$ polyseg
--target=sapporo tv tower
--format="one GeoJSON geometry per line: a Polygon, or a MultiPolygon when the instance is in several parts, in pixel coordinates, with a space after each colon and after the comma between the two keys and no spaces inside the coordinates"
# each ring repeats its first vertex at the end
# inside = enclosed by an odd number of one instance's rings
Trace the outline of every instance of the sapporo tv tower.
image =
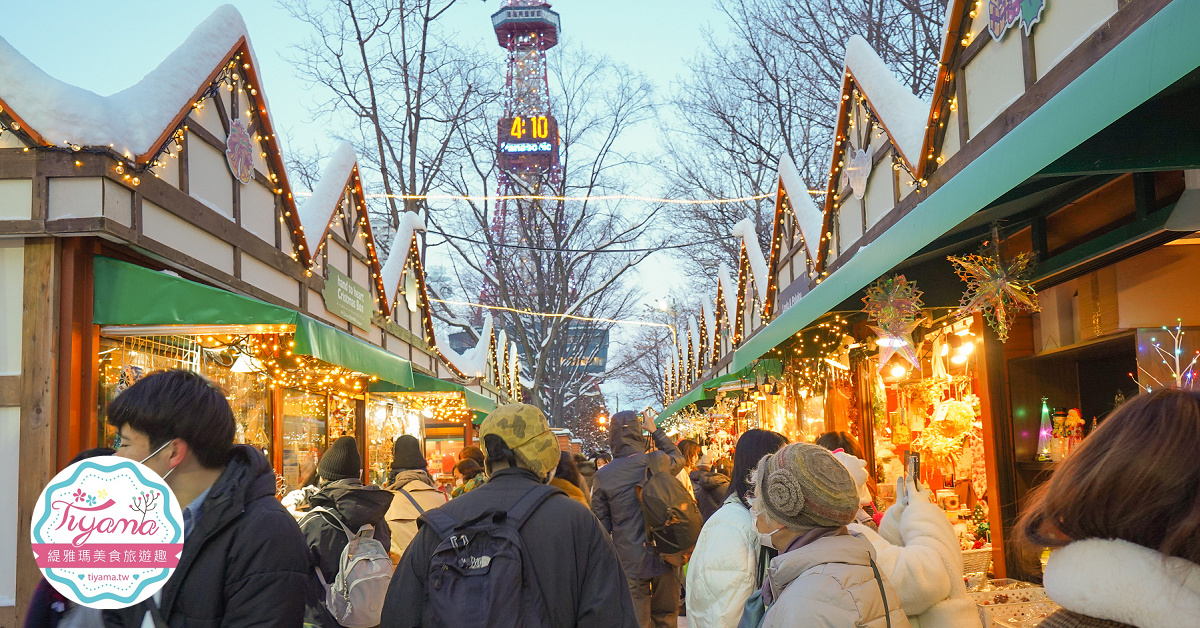
{"type": "MultiPolygon", "coordinates": [[[[507,50],[507,75],[503,117],[499,120],[496,159],[498,170],[498,201],[491,223],[493,241],[501,244],[553,248],[555,239],[550,231],[562,226],[562,202],[502,198],[521,195],[556,196],[561,183],[558,124],[550,110],[546,51],[558,43],[560,19],[549,3],[538,0],[506,0],[501,9],[491,16],[499,45],[507,50]]],[[[527,250],[504,248],[488,257],[489,269],[498,277],[502,272],[508,281],[510,295],[526,307],[546,305],[537,293],[538,280],[555,261],[542,252],[535,254],[527,250]]],[[[483,303],[493,305],[498,301],[498,287],[488,280],[481,294],[483,303]]]]}

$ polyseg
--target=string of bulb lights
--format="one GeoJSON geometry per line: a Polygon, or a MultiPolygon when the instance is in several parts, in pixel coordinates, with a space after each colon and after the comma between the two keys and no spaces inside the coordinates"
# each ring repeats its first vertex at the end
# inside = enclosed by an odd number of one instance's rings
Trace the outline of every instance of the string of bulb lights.
{"type": "MultiPolygon", "coordinates": [[[[440,194],[392,194],[380,193],[364,194],[364,198],[384,198],[400,200],[446,201],[493,202],[507,200],[554,201],[573,202],[577,201],[630,200],[656,203],[686,205],[727,204],[756,201],[775,196],[774,192],[733,198],[681,199],[625,194],[589,195],[466,195],[440,194]]],[[[812,195],[823,195],[827,191],[810,189],[806,191],[812,195]]],[[[312,192],[296,192],[294,196],[310,196],[312,192]]]]}
{"type": "Polygon", "coordinates": [[[590,322],[596,322],[653,327],[664,327],[670,329],[676,345],[678,345],[677,333],[675,327],[669,324],[646,321],[613,319],[601,317],[591,317],[562,313],[538,312],[502,306],[487,305],[473,302],[436,299],[430,298],[429,301],[449,305],[455,305],[508,312],[526,316],[569,319],[590,322]]]}

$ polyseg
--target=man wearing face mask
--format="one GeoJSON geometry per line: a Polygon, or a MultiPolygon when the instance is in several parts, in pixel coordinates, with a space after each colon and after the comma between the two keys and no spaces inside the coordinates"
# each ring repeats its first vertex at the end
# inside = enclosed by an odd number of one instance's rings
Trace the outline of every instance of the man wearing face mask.
{"type": "MultiPolygon", "coordinates": [[[[602,528],[587,507],[556,490],[531,512],[519,528],[525,555],[532,565],[533,575],[526,583],[538,585],[551,627],[636,627],[631,599],[615,552],[602,528]]],[[[552,478],[560,457],[558,443],[540,409],[527,404],[511,404],[496,408],[480,426],[480,441],[484,448],[487,482],[435,509],[460,522],[471,522],[490,510],[512,511],[519,500],[552,478]]],[[[429,513],[421,517],[419,531],[405,552],[392,579],[383,610],[381,628],[435,627],[465,625],[453,618],[437,616],[427,598],[429,586],[440,586],[430,582],[430,562],[436,548],[443,540],[425,520],[429,513]]],[[[522,597],[522,582],[511,582],[511,596],[522,597]]]]}
{"type": "Polygon", "coordinates": [[[105,625],[133,628],[156,628],[202,625],[246,625],[289,628],[301,625],[304,612],[304,588],[310,567],[306,542],[293,518],[275,498],[275,474],[269,462],[255,447],[232,444],[236,425],[225,394],[202,376],[182,369],[152,373],[120,394],[107,408],[108,423],[116,427],[121,442],[115,455],[141,461],[165,479],[183,509],[184,546],[177,569],[160,592],[140,604],[124,609],[104,611],[105,625]]]}

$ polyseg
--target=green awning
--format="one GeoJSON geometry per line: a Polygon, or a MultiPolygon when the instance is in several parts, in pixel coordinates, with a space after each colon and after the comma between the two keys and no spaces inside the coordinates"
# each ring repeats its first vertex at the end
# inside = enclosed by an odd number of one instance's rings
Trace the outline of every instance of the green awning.
{"type": "Polygon", "coordinates": [[[107,257],[95,256],[94,261],[94,293],[93,318],[96,325],[130,326],[199,325],[289,325],[294,327],[294,353],[312,357],[402,386],[412,387],[414,374],[408,361],[385,350],[298,312],[107,257]]]}
{"type": "Polygon", "coordinates": [[[496,408],[496,401],[456,383],[432,377],[418,372],[413,372],[414,384],[410,387],[404,387],[385,382],[374,382],[367,389],[371,392],[460,392],[464,394],[466,405],[475,415],[475,423],[482,421],[480,413],[485,416],[496,408]]]}
{"type": "Polygon", "coordinates": [[[738,371],[746,366],[927,245],[980,210],[1200,66],[1200,50],[1194,35],[1200,28],[1200,2],[1171,2],[976,159],[831,275],[735,351],[731,367],[738,371]]]}
{"type": "Polygon", "coordinates": [[[779,377],[782,373],[782,361],[777,359],[762,359],[738,371],[725,374],[706,381],[685,394],[668,405],[656,418],[656,424],[689,405],[709,398],[716,395],[710,393],[725,383],[736,380],[742,380],[749,381],[754,379],[756,368],[759,372],[770,376],[779,377]]]}

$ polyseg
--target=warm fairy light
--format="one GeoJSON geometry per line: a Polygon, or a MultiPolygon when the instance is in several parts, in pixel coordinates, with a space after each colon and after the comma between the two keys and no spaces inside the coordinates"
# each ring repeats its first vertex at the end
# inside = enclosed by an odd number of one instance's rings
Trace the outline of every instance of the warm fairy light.
{"type": "MultiPolygon", "coordinates": [[[[892,377],[899,378],[903,377],[907,372],[903,366],[899,365],[894,365],[891,370],[890,373],[892,377]]],[[[957,358],[958,356],[954,356],[957,358]]]]}

